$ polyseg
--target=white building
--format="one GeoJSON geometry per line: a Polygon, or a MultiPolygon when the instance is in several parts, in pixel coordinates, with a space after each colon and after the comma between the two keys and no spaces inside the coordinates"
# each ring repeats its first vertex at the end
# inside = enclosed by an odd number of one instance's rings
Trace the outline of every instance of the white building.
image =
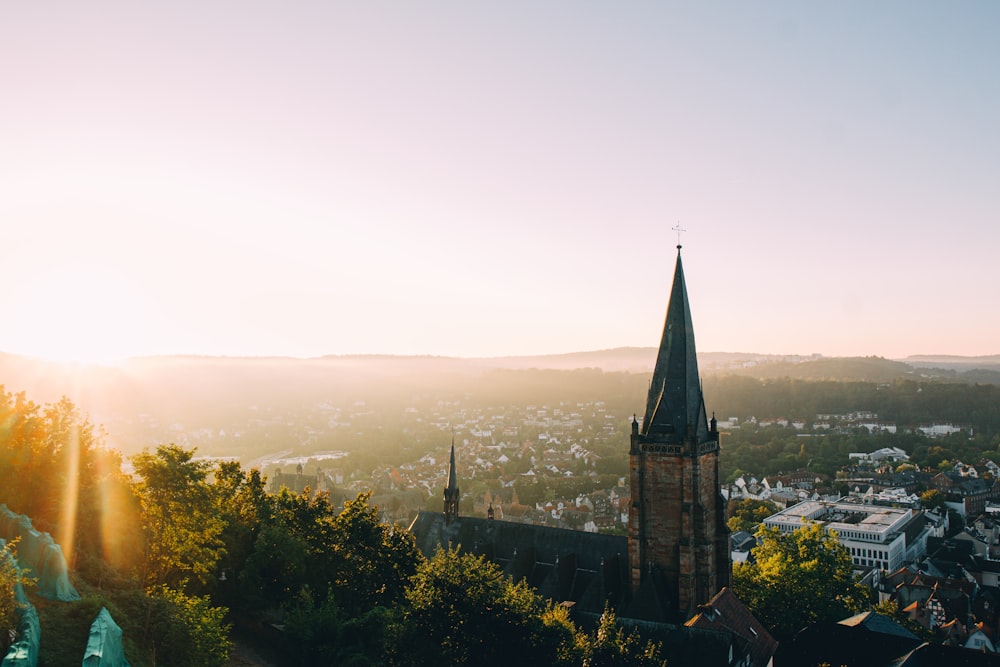
{"type": "Polygon", "coordinates": [[[764,520],[765,526],[778,528],[781,532],[792,532],[810,522],[819,523],[834,531],[840,543],[849,550],[854,565],[858,567],[872,567],[893,572],[906,561],[914,559],[924,548],[920,546],[926,543],[926,530],[920,532],[920,538],[907,543],[907,529],[920,515],[920,511],[841,502],[807,501],[788,508],[764,520]]]}
{"type": "Polygon", "coordinates": [[[849,459],[854,460],[881,461],[888,460],[895,462],[902,462],[909,461],[909,457],[904,450],[894,447],[890,448],[882,448],[870,453],[863,453],[857,452],[849,453],[849,459]]]}
{"type": "Polygon", "coordinates": [[[919,426],[917,430],[929,437],[935,438],[949,435],[953,433],[961,432],[963,428],[953,424],[934,424],[930,425],[919,426]]]}

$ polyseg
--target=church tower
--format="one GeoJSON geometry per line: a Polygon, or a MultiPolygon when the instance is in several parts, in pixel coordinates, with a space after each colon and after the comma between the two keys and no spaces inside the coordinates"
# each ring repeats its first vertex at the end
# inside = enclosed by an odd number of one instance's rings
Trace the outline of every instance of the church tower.
{"type": "Polygon", "coordinates": [[[698,371],[694,336],[679,246],[665,324],[649,389],[643,422],[633,421],[630,452],[630,478],[632,503],[629,514],[628,546],[630,578],[633,592],[652,587],[674,621],[689,617],[697,605],[706,603],[724,586],[730,585],[731,565],[729,534],[725,521],[725,502],[720,493],[719,466],[719,437],[714,416],[708,422],[698,371]]]}
{"type": "Polygon", "coordinates": [[[449,524],[458,517],[460,492],[457,483],[454,440],[452,440],[450,456],[448,482],[447,486],[444,490],[444,514],[445,522],[449,524]]]}

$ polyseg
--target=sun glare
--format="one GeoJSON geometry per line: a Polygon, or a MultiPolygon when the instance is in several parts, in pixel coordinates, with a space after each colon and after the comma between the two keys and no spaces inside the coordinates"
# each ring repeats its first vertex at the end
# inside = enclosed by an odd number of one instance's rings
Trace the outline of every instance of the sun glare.
{"type": "Polygon", "coordinates": [[[83,364],[110,364],[137,353],[136,332],[140,329],[139,298],[123,281],[109,274],[77,266],[50,273],[23,287],[16,306],[18,327],[8,338],[6,351],[62,363],[83,364]]]}

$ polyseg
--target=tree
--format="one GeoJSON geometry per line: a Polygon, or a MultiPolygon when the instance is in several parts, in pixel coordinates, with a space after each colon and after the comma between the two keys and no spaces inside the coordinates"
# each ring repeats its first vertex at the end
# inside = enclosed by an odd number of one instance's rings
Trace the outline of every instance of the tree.
{"type": "Polygon", "coordinates": [[[68,563],[86,565],[95,560],[104,560],[121,571],[134,565],[138,555],[134,551],[133,533],[126,528],[137,524],[137,507],[128,481],[121,471],[121,459],[119,453],[103,447],[102,436],[67,398],[53,404],[40,406],[27,399],[24,393],[10,394],[0,384],[0,501],[18,513],[29,516],[37,529],[50,533],[63,550],[68,563]]]}
{"type": "Polygon", "coordinates": [[[515,664],[579,664],[579,654],[575,628],[564,608],[554,606],[533,592],[526,582],[513,583],[499,568],[484,558],[453,550],[440,549],[432,559],[421,563],[406,592],[406,601],[398,628],[396,663],[402,665],[450,664],[488,667],[515,664]]]}
{"type": "Polygon", "coordinates": [[[768,517],[779,511],[777,506],[770,501],[747,498],[729,503],[728,511],[730,517],[726,522],[731,532],[744,531],[751,532],[768,517]]]}
{"type": "Polygon", "coordinates": [[[735,565],[733,569],[733,591],[779,641],[789,639],[804,626],[823,621],[836,621],[865,609],[869,593],[854,577],[849,550],[838,542],[835,533],[816,523],[811,523],[790,533],[783,533],[776,528],[762,528],[757,534],[759,545],[752,551],[756,563],[735,565]]]}
{"type": "Polygon", "coordinates": [[[405,590],[410,578],[415,572],[420,558],[412,534],[380,521],[378,508],[370,504],[371,492],[359,494],[354,500],[347,500],[343,510],[331,521],[332,541],[327,550],[332,559],[332,583],[338,589],[341,602],[349,612],[360,612],[375,606],[389,606],[403,601],[405,590]]]}
{"type": "Polygon", "coordinates": [[[207,480],[211,464],[193,460],[194,451],[174,445],[160,445],[154,454],[147,450],[131,458],[139,479],[134,486],[141,505],[146,539],[143,578],[146,585],[167,584],[175,586],[193,576],[203,583],[216,573],[216,565],[223,551],[223,544],[220,538],[225,523],[216,510],[213,494],[207,480]]]}
{"type": "Polygon", "coordinates": [[[160,584],[147,590],[155,616],[151,640],[154,644],[154,665],[157,658],[165,664],[205,667],[221,667],[227,664],[232,645],[229,639],[230,625],[224,620],[228,610],[223,607],[213,607],[208,596],[189,596],[178,590],[160,584]]]}
{"type": "Polygon", "coordinates": [[[644,644],[636,630],[626,635],[623,628],[618,625],[615,614],[611,609],[606,607],[602,615],[593,638],[587,642],[586,655],[583,667],[664,667],[667,661],[660,656],[661,644],[650,641],[644,644]]]}
{"type": "Polygon", "coordinates": [[[317,603],[309,588],[303,588],[289,607],[285,616],[285,630],[288,640],[288,652],[286,656],[293,664],[310,665],[380,665],[385,664],[387,629],[394,610],[384,607],[376,607],[359,614],[347,614],[340,607],[333,592],[328,592],[325,601],[317,603]]]}
{"type": "Polygon", "coordinates": [[[945,496],[939,489],[931,489],[924,492],[920,496],[921,505],[926,509],[936,509],[944,506],[945,500],[945,496]]]}

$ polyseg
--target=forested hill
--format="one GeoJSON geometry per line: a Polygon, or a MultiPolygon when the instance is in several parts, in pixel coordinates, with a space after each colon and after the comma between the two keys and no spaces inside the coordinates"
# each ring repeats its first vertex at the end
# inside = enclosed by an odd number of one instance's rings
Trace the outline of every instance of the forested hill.
{"type": "MultiPolygon", "coordinates": [[[[304,359],[281,357],[160,356],[130,359],[118,365],[102,366],[68,365],[0,353],[0,383],[12,390],[25,390],[37,400],[51,401],[71,392],[67,387],[124,400],[147,394],[161,398],[179,383],[195,382],[217,392],[238,389],[245,391],[281,386],[294,397],[302,390],[311,393],[308,387],[353,391],[373,385],[379,392],[398,382],[405,386],[424,384],[430,388],[497,369],[522,370],[532,369],[547,370],[598,369],[602,371],[649,374],[655,361],[656,348],[627,347],[605,350],[552,355],[470,358],[427,356],[346,355],[304,359]]],[[[699,354],[700,371],[704,376],[729,375],[766,379],[890,382],[901,379],[1000,385],[1000,355],[977,357],[941,356],[916,356],[896,361],[880,357],[824,357],[820,355],[769,355],[749,353],[711,352],[699,354]]]]}
{"type": "MultiPolygon", "coordinates": [[[[202,413],[208,423],[229,411],[252,405],[280,410],[318,401],[364,401],[401,398],[418,393],[485,393],[498,401],[518,395],[546,401],[561,394],[564,400],[574,400],[579,395],[608,390],[603,381],[592,375],[584,382],[580,373],[563,373],[558,371],[589,371],[646,377],[654,366],[655,348],[620,348],[611,350],[544,356],[469,358],[418,356],[329,356],[315,359],[170,356],[132,359],[115,366],[85,366],[60,364],[0,353],[0,384],[10,391],[23,391],[36,402],[49,403],[66,395],[99,422],[108,414],[156,414],[163,418],[180,409],[190,424],[192,412],[202,413]],[[489,384],[479,381],[486,374],[492,375],[489,384]],[[518,373],[527,370],[548,371],[531,374],[518,373]]],[[[1000,357],[922,357],[901,361],[875,357],[836,358],[832,357],[709,352],[699,355],[700,371],[705,378],[732,376],[769,380],[889,383],[900,380],[1000,385],[1000,357]]]]}
{"type": "MultiPolygon", "coordinates": [[[[347,356],[312,359],[270,358],[166,357],[136,359],[115,367],[73,367],[0,354],[0,386],[44,405],[68,396],[95,424],[107,427],[111,444],[127,454],[152,442],[172,441],[184,434],[199,433],[201,452],[227,454],[234,433],[242,433],[240,449],[284,450],[286,441],[299,442],[310,438],[294,430],[326,431],[332,409],[344,410],[341,422],[356,420],[388,432],[406,409],[428,415],[443,401],[483,408],[603,401],[609,412],[623,419],[643,407],[655,350],[651,348],[625,348],[611,351],[537,357],[474,359],[431,357],[347,356]]],[[[901,426],[937,420],[966,423],[991,433],[1000,430],[995,408],[982,402],[1000,401],[1000,367],[962,365],[952,358],[950,368],[931,369],[877,357],[837,358],[708,353],[699,357],[709,409],[723,416],[813,419],[815,413],[878,412],[881,419],[896,421],[901,426]]],[[[347,447],[338,441],[331,448],[347,447]]]]}

